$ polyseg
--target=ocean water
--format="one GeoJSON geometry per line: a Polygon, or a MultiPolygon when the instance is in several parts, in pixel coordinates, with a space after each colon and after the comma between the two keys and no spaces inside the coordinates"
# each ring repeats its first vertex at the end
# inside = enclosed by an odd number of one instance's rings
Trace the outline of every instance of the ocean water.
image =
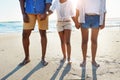
{"type": "MultiPolygon", "coordinates": [[[[7,22],[0,22],[0,33],[11,33],[18,32],[22,32],[23,28],[23,22],[21,21],[9,21],[7,22]]],[[[46,31],[51,32],[57,31],[56,30],[56,21],[52,20],[54,21],[50,21],[49,24],[49,30],[46,31]]],[[[38,30],[37,23],[34,30],[34,32],[37,32],[38,30]]]]}
{"type": "MultiPolygon", "coordinates": [[[[0,34],[3,33],[9,33],[22,32],[23,26],[23,22],[21,21],[7,21],[5,22],[0,22],[0,34]]],[[[106,28],[112,28],[110,29],[115,28],[120,28],[120,19],[110,19],[106,20],[106,28]]],[[[54,20],[50,20],[49,23],[49,30],[48,28],[47,32],[53,32],[57,31],[56,28],[56,21],[54,20]]],[[[38,31],[37,27],[38,29],[37,25],[37,23],[34,30],[34,32],[37,32],[38,31]]],[[[74,24],[72,26],[74,31],[75,30],[76,30],[74,26],[74,24]]]]}

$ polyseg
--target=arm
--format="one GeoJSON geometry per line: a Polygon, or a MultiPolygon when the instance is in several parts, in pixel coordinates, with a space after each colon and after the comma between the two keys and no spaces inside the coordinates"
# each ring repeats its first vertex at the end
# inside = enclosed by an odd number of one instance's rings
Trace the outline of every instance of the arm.
{"type": "Polygon", "coordinates": [[[78,21],[79,14],[79,10],[76,9],[76,14],[75,18],[72,18],[75,24],[75,26],[78,30],[80,27],[80,25],[78,21]]]}
{"type": "Polygon", "coordinates": [[[77,17],[72,17],[73,22],[75,23],[75,26],[78,30],[79,28],[79,24],[76,18],[77,17]]]}
{"type": "Polygon", "coordinates": [[[25,22],[29,22],[29,18],[27,14],[26,12],[25,14],[25,0],[19,0],[20,2],[20,6],[23,17],[23,21],[25,22]]]}
{"type": "Polygon", "coordinates": [[[48,15],[51,15],[53,13],[56,8],[57,5],[58,7],[57,2],[57,0],[54,0],[49,8],[48,13],[48,15]]]}
{"type": "Polygon", "coordinates": [[[45,13],[40,15],[40,20],[45,20],[45,19],[49,14],[49,9],[51,5],[51,3],[46,3],[45,13]]]}
{"type": "Polygon", "coordinates": [[[103,25],[100,25],[100,29],[103,29],[105,27],[105,23],[106,11],[104,14],[103,25]]]}
{"type": "Polygon", "coordinates": [[[47,15],[51,15],[53,12],[54,11],[50,10],[51,3],[46,3],[46,13],[47,15]]]}
{"type": "Polygon", "coordinates": [[[51,3],[46,3],[46,8],[45,12],[49,12],[49,9],[51,5],[51,3]]]}
{"type": "MultiPolygon", "coordinates": [[[[105,27],[105,23],[106,11],[106,0],[101,0],[101,5],[102,11],[100,12],[104,12],[100,15],[103,15],[103,22],[100,26],[100,29],[103,29],[105,27]]],[[[101,17],[101,19],[102,19],[102,18],[101,17]]]]}
{"type": "Polygon", "coordinates": [[[74,23],[76,28],[79,29],[80,27],[78,20],[79,12],[78,10],[77,12],[77,10],[73,4],[72,5],[72,1],[70,1],[69,5],[70,11],[68,10],[74,23]]]}
{"type": "Polygon", "coordinates": [[[54,12],[50,10],[49,10],[47,15],[49,16],[50,15],[54,12]]]}

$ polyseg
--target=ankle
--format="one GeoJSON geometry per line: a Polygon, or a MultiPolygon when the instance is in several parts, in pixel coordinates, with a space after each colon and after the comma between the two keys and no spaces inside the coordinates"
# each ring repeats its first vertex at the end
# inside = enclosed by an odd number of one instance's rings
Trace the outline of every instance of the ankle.
{"type": "Polygon", "coordinates": [[[96,61],[94,60],[92,60],[92,63],[96,63],[96,61]]]}
{"type": "Polygon", "coordinates": [[[25,60],[29,60],[29,57],[25,57],[25,60]]]}
{"type": "Polygon", "coordinates": [[[70,58],[66,59],[69,61],[72,59],[70,58]]]}
{"type": "Polygon", "coordinates": [[[83,60],[83,63],[86,63],[86,60],[83,60]]]}

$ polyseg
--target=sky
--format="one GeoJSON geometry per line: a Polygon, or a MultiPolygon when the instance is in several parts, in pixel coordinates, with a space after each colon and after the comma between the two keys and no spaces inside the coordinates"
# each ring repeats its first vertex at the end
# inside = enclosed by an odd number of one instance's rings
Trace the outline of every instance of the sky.
{"type": "MultiPolygon", "coordinates": [[[[0,3],[0,21],[22,21],[22,16],[20,7],[19,2],[19,0],[1,0],[0,3]]],[[[106,17],[109,18],[120,18],[120,8],[119,10],[120,6],[119,3],[120,5],[120,0],[106,0],[106,6],[107,12],[106,17]]],[[[55,14],[53,14],[49,17],[51,17],[55,16],[55,14]]],[[[77,0],[73,0],[75,1],[77,0]]]]}

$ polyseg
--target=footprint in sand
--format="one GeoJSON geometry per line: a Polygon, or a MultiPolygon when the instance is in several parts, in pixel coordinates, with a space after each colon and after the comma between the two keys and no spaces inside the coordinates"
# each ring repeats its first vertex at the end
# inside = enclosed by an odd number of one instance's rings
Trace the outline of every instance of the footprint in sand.
{"type": "Polygon", "coordinates": [[[1,49],[0,52],[1,55],[3,51],[4,53],[4,49],[1,49]]]}
{"type": "Polygon", "coordinates": [[[0,51],[4,51],[4,49],[1,49],[0,51]]]}
{"type": "Polygon", "coordinates": [[[116,41],[116,42],[120,42],[120,41],[116,41]]]}
{"type": "Polygon", "coordinates": [[[110,74],[114,74],[114,72],[109,72],[110,74]]]}
{"type": "Polygon", "coordinates": [[[105,63],[110,64],[110,62],[106,60],[105,63]]]}

